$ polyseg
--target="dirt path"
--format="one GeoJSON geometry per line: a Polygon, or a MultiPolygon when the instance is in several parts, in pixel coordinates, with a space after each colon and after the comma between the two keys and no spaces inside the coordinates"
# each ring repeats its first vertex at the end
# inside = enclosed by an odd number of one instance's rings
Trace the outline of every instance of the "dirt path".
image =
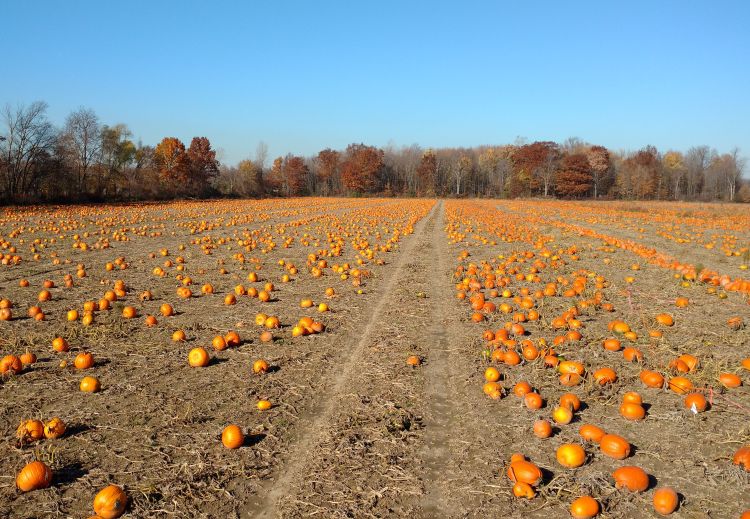
{"type": "Polygon", "coordinates": [[[361,369],[366,348],[373,343],[373,338],[384,321],[384,315],[393,303],[388,294],[394,293],[397,283],[408,266],[408,261],[413,258],[417,243],[422,243],[426,226],[435,222],[436,215],[441,214],[442,204],[436,204],[429,215],[417,224],[413,235],[402,249],[390,278],[381,288],[382,297],[378,301],[362,331],[360,340],[351,350],[337,370],[326,395],[321,398],[321,402],[307,416],[300,419],[300,423],[310,422],[302,428],[302,433],[286,457],[286,462],[281,465],[281,475],[262,497],[260,501],[249,505],[247,512],[258,517],[273,517],[277,516],[281,498],[289,496],[300,475],[314,465],[313,459],[319,452],[320,441],[331,424],[333,416],[340,408],[342,398],[359,376],[354,371],[361,369]]]}

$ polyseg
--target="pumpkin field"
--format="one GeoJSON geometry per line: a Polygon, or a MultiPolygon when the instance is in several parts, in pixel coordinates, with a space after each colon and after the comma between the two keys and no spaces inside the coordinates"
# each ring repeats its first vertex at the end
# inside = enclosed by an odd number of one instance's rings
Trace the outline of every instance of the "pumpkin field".
{"type": "Polygon", "coordinates": [[[5,207],[0,221],[0,517],[257,517],[261,518],[468,517],[618,517],[750,518],[750,210],[744,205],[715,203],[461,199],[311,198],[188,201],[132,204],[5,207]]]}

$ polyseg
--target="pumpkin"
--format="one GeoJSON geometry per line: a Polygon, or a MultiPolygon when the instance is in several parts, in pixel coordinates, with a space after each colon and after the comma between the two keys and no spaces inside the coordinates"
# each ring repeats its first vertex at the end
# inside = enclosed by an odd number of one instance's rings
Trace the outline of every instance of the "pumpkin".
{"type": "Polygon", "coordinates": [[[511,462],[507,470],[507,474],[512,482],[523,482],[535,487],[542,479],[542,473],[538,466],[524,459],[517,459],[511,462]]]}
{"type": "Polygon", "coordinates": [[[259,374],[266,373],[269,369],[269,365],[265,360],[259,359],[254,362],[252,368],[254,373],[259,374]]]}
{"type": "Polygon", "coordinates": [[[533,431],[536,437],[544,439],[551,436],[553,432],[552,427],[549,421],[540,419],[535,422],[533,426],[533,431]]]}
{"type": "Polygon", "coordinates": [[[648,370],[644,370],[640,373],[639,377],[643,384],[651,388],[661,389],[664,385],[665,380],[663,376],[659,373],[654,371],[648,370]]]}
{"type": "Polygon", "coordinates": [[[670,314],[664,313],[656,315],[656,321],[660,324],[664,326],[668,326],[669,327],[674,325],[674,320],[673,318],[670,314]]]}
{"type": "Polygon", "coordinates": [[[616,372],[610,368],[603,367],[599,369],[594,372],[593,376],[595,381],[600,385],[606,385],[615,382],[617,378],[616,372]]]}
{"type": "Polygon", "coordinates": [[[596,443],[600,443],[605,434],[604,430],[594,425],[590,424],[583,424],[579,429],[579,434],[583,440],[596,443]]]}
{"type": "Polygon", "coordinates": [[[582,496],[573,501],[570,506],[570,514],[575,519],[590,519],[599,514],[600,508],[599,503],[592,496],[582,496]]]}
{"type": "Polygon", "coordinates": [[[182,330],[176,330],[172,335],[171,337],[173,342],[182,342],[186,340],[186,335],[184,331],[182,330]]]}
{"type": "Polygon", "coordinates": [[[629,403],[641,405],[642,403],[642,397],[636,392],[626,392],[623,396],[623,403],[629,403]]]}
{"type": "Polygon", "coordinates": [[[224,446],[229,449],[234,449],[238,448],[244,444],[244,435],[241,430],[237,425],[227,425],[222,432],[221,439],[224,446]]]}
{"type": "Polygon", "coordinates": [[[93,393],[100,391],[101,386],[99,381],[96,377],[86,376],[80,382],[79,387],[82,392],[86,392],[93,393]]]}
{"type": "Polygon", "coordinates": [[[49,487],[52,481],[53,474],[50,468],[42,462],[38,461],[34,461],[23,467],[16,477],[16,485],[21,492],[26,492],[49,487]]]}
{"type": "Polygon", "coordinates": [[[38,420],[23,420],[17,429],[16,434],[17,438],[23,443],[31,443],[44,437],[44,426],[42,422],[38,420]]]}
{"type": "Polygon", "coordinates": [[[559,406],[554,409],[552,415],[554,421],[558,424],[563,425],[567,425],[572,421],[573,417],[573,413],[571,409],[567,407],[559,406]]]}
{"type": "Polygon", "coordinates": [[[137,311],[134,307],[130,306],[125,306],[122,311],[122,316],[127,319],[135,318],[137,315],[137,311]]]}
{"type": "Polygon", "coordinates": [[[613,434],[605,434],[601,439],[599,443],[600,449],[602,453],[615,459],[621,460],[626,458],[630,455],[631,447],[628,441],[620,436],[613,434]]]}
{"type": "Polygon", "coordinates": [[[116,485],[109,485],[97,493],[94,499],[93,506],[95,514],[103,519],[115,519],[121,516],[125,511],[128,499],[126,494],[122,488],[116,485]]]}
{"type": "Polygon", "coordinates": [[[577,468],[584,464],[586,458],[586,454],[583,448],[577,444],[563,444],[557,449],[556,454],[557,461],[563,466],[569,468],[577,468]]]}
{"type": "Polygon", "coordinates": [[[670,379],[668,385],[670,390],[680,395],[686,394],[693,390],[693,385],[691,381],[684,377],[678,376],[670,379]]]}
{"type": "Polygon", "coordinates": [[[737,465],[741,465],[746,471],[750,472],[750,446],[745,446],[738,449],[735,453],[733,457],[733,464],[737,465]]]}
{"type": "Polygon", "coordinates": [[[411,355],[409,356],[408,356],[406,361],[409,366],[415,367],[420,365],[421,363],[421,358],[416,355],[411,355]]]}
{"type": "Polygon", "coordinates": [[[668,515],[675,511],[679,503],[679,497],[675,490],[669,487],[663,487],[655,490],[653,497],[653,503],[655,511],[661,515],[668,515]]]}
{"type": "Polygon", "coordinates": [[[66,430],[66,424],[59,418],[55,417],[50,420],[45,424],[44,429],[44,434],[45,438],[50,439],[55,439],[63,436],[66,430]]]}
{"type": "Polygon", "coordinates": [[[543,404],[543,400],[539,394],[535,392],[528,392],[524,397],[524,402],[527,408],[535,410],[542,408],[543,404]]]}
{"type": "Polygon", "coordinates": [[[631,492],[641,492],[646,490],[649,485],[649,478],[645,471],[639,467],[635,466],[624,466],[615,470],[612,475],[615,481],[616,488],[621,489],[623,488],[631,492]]]}
{"type": "Polygon", "coordinates": [[[724,387],[729,388],[736,388],[742,385],[742,380],[738,375],[731,373],[723,373],[719,375],[719,381],[724,387]]]}
{"type": "Polygon", "coordinates": [[[516,396],[520,397],[524,397],[524,396],[532,391],[532,386],[526,381],[522,380],[515,384],[513,388],[513,392],[516,396]]]}
{"type": "Polygon", "coordinates": [[[229,331],[224,337],[227,346],[239,346],[241,342],[240,336],[237,332],[233,331],[229,331]]]}
{"type": "Polygon", "coordinates": [[[629,420],[640,420],[645,418],[645,410],[640,404],[624,402],[620,407],[619,411],[622,416],[629,420]]]}
{"type": "Polygon", "coordinates": [[[565,407],[573,411],[578,411],[581,407],[581,402],[579,398],[575,394],[571,393],[564,393],[560,398],[560,406],[565,407]]]}
{"type": "Polygon", "coordinates": [[[69,351],[70,347],[66,339],[60,337],[56,337],[52,342],[52,346],[55,351],[60,352],[65,352],[69,351]]]}
{"type": "Polygon", "coordinates": [[[81,352],[75,357],[74,362],[74,366],[78,369],[87,369],[91,368],[94,364],[94,358],[92,354],[87,352],[81,352]]]}
{"type": "Polygon", "coordinates": [[[527,483],[521,481],[517,481],[513,486],[512,491],[515,497],[521,498],[532,499],[536,496],[536,492],[532,486],[527,483]]]}
{"type": "Polygon", "coordinates": [[[209,364],[210,358],[206,350],[202,347],[198,347],[190,350],[188,357],[189,365],[193,367],[204,367],[209,364]]]}
{"type": "Polygon", "coordinates": [[[484,375],[486,381],[490,382],[494,382],[498,381],[501,377],[500,373],[497,369],[493,367],[490,367],[485,370],[484,375]]]}
{"type": "Polygon", "coordinates": [[[270,401],[266,400],[260,400],[256,405],[257,409],[262,411],[270,409],[272,407],[272,403],[270,401]]]}
{"type": "Polygon", "coordinates": [[[704,395],[700,393],[691,393],[686,396],[683,402],[685,407],[690,410],[696,413],[702,412],[706,410],[708,406],[708,403],[704,395]]]}
{"type": "Polygon", "coordinates": [[[270,342],[272,342],[274,338],[272,332],[268,331],[265,331],[260,334],[259,339],[260,341],[265,343],[270,342]]]}
{"type": "Polygon", "coordinates": [[[14,374],[18,374],[22,371],[23,367],[23,362],[22,364],[21,359],[14,355],[7,355],[0,360],[0,374],[4,374],[9,372],[14,374]]]}
{"type": "Polygon", "coordinates": [[[27,350],[26,352],[19,357],[22,363],[22,365],[29,365],[34,364],[37,360],[37,358],[35,354],[27,350]]]}
{"type": "Polygon", "coordinates": [[[218,335],[213,338],[212,343],[213,348],[217,351],[222,351],[226,349],[227,347],[227,343],[224,337],[220,335],[218,335]]]}
{"type": "Polygon", "coordinates": [[[622,350],[623,358],[628,362],[643,362],[643,356],[642,352],[638,349],[633,347],[627,347],[622,350]]]}

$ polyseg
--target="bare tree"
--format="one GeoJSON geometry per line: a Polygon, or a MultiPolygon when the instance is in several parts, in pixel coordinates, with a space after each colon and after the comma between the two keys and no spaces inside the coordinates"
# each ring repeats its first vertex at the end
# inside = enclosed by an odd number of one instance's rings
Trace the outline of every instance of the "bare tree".
{"type": "Polygon", "coordinates": [[[98,118],[92,109],[80,108],[68,116],[62,136],[62,141],[73,170],[75,173],[76,187],[80,196],[88,189],[86,184],[93,165],[99,160],[101,151],[101,139],[102,135],[98,118]]]}
{"type": "Polygon", "coordinates": [[[7,198],[15,201],[18,197],[27,198],[31,197],[31,189],[37,186],[43,172],[40,165],[51,154],[57,139],[57,133],[46,117],[47,104],[38,100],[27,107],[19,106],[14,109],[7,104],[2,112],[4,127],[2,137],[0,141],[0,154],[3,158],[0,162],[3,184],[3,189],[7,198]]]}
{"type": "Polygon", "coordinates": [[[706,181],[706,171],[715,153],[707,146],[697,146],[689,149],[685,155],[684,160],[684,165],[686,169],[686,182],[687,196],[690,198],[696,198],[702,190],[706,181]]]}

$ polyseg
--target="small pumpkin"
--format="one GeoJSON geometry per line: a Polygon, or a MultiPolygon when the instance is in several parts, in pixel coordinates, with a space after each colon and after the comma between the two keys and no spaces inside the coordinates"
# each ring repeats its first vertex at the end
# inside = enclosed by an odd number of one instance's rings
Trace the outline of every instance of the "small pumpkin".
{"type": "Polygon", "coordinates": [[[85,376],[80,382],[79,389],[83,392],[95,393],[101,390],[101,385],[98,379],[90,376],[85,376]]]}
{"type": "Polygon", "coordinates": [[[750,445],[739,448],[736,452],[733,457],[733,464],[742,466],[746,471],[750,472],[750,445]]]}
{"type": "Polygon", "coordinates": [[[50,486],[53,476],[51,469],[45,464],[39,461],[35,461],[24,466],[18,474],[16,480],[16,486],[23,492],[46,488],[50,486]]]}
{"type": "Polygon", "coordinates": [[[515,497],[520,498],[532,499],[536,496],[536,492],[533,487],[529,484],[521,481],[517,481],[513,486],[512,491],[515,497]]]}
{"type": "Polygon", "coordinates": [[[66,430],[66,424],[60,418],[56,417],[48,421],[44,426],[44,434],[45,438],[50,439],[54,439],[59,438],[63,436],[66,430]]]}
{"type": "Polygon", "coordinates": [[[624,402],[620,407],[619,411],[622,416],[627,419],[635,421],[637,420],[641,420],[645,418],[645,410],[642,405],[634,403],[624,402]]]}
{"type": "Polygon", "coordinates": [[[193,367],[204,367],[209,364],[210,358],[206,350],[202,347],[198,347],[190,350],[188,357],[189,365],[193,367]]]}
{"type": "Polygon", "coordinates": [[[94,499],[93,504],[94,511],[96,515],[103,519],[115,519],[121,516],[125,511],[128,499],[126,494],[122,488],[116,485],[109,485],[97,493],[94,499]]]}
{"type": "Polygon", "coordinates": [[[233,424],[226,426],[222,432],[221,439],[224,446],[229,449],[234,449],[238,448],[244,444],[244,435],[241,430],[239,426],[233,424]]]}
{"type": "Polygon", "coordinates": [[[77,369],[88,369],[94,366],[94,358],[92,354],[87,352],[81,352],[76,356],[74,360],[74,364],[77,369]]]}
{"type": "Polygon", "coordinates": [[[252,369],[255,374],[262,374],[268,371],[270,367],[267,361],[261,359],[254,361],[252,369]]]}
{"type": "Polygon", "coordinates": [[[23,420],[17,429],[16,434],[17,438],[21,441],[22,444],[28,443],[32,443],[41,439],[44,437],[44,426],[42,422],[38,420],[23,420]]]}
{"type": "Polygon", "coordinates": [[[577,468],[584,464],[586,460],[586,452],[579,444],[563,444],[557,449],[556,454],[557,461],[563,466],[569,468],[577,468]]]}
{"type": "Polygon", "coordinates": [[[665,380],[663,376],[659,373],[655,371],[647,370],[642,370],[639,376],[640,380],[648,387],[653,388],[660,389],[664,386],[665,380]]]}
{"type": "Polygon", "coordinates": [[[704,395],[700,393],[691,393],[684,397],[684,405],[687,409],[696,413],[704,412],[708,407],[708,403],[704,395]]]}
{"type": "Polygon", "coordinates": [[[641,492],[646,490],[649,485],[649,478],[645,471],[639,467],[635,466],[624,466],[615,470],[612,475],[615,481],[615,486],[618,488],[623,488],[632,492],[641,492]]]}
{"type": "Polygon", "coordinates": [[[0,360],[0,374],[10,373],[17,374],[21,372],[23,368],[23,364],[20,358],[14,355],[7,355],[0,360]]]}
{"type": "Polygon", "coordinates": [[[581,496],[572,502],[570,508],[570,514],[575,519],[590,519],[599,514],[600,508],[599,503],[592,496],[581,496]]]}
{"type": "Polygon", "coordinates": [[[631,447],[628,441],[618,435],[612,434],[605,434],[601,439],[599,443],[601,452],[615,459],[621,460],[626,458],[630,455],[631,447]]]}
{"type": "Polygon", "coordinates": [[[546,420],[540,419],[535,422],[533,427],[533,431],[536,437],[544,439],[548,438],[552,435],[553,431],[550,422],[546,420]]]}
{"type": "Polygon", "coordinates": [[[579,429],[579,434],[583,440],[596,443],[600,443],[602,439],[605,435],[605,431],[598,427],[594,425],[590,424],[583,424],[579,429]]]}
{"type": "Polygon", "coordinates": [[[256,405],[257,409],[263,411],[270,409],[272,407],[272,403],[270,401],[266,400],[260,400],[256,405]]]}
{"type": "Polygon", "coordinates": [[[668,515],[675,511],[679,503],[679,497],[676,491],[669,487],[663,487],[655,490],[653,497],[653,503],[655,511],[661,515],[668,515]]]}
{"type": "Polygon", "coordinates": [[[542,472],[535,464],[524,459],[517,459],[511,462],[506,473],[512,482],[523,482],[535,487],[542,479],[542,472]]]}

